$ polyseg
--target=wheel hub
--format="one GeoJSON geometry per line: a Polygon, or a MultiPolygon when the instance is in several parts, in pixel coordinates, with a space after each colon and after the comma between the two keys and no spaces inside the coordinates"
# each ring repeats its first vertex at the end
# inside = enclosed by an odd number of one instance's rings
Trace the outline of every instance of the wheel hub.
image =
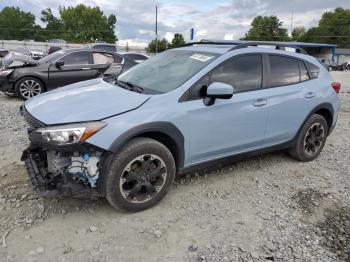
{"type": "Polygon", "coordinates": [[[324,128],[322,124],[320,123],[315,123],[310,127],[306,133],[304,140],[304,149],[305,153],[311,156],[312,156],[317,153],[320,148],[321,148],[325,135],[324,128]]]}
{"type": "Polygon", "coordinates": [[[139,203],[146,202],[155,197],[162,188],[165,182],[167,173],[166,167],[164,161],[159,157],[155,155],[149,154],[145,154],[130,161],[128,165],[124,169],[119,182],[120,190],[124,198],[128,201],[134,203],[139,203]]]}

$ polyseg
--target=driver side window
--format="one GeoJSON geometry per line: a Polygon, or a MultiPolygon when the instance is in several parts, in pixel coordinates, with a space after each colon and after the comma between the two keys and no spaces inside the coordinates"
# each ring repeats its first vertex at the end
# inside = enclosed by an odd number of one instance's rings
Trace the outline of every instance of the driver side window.
{"type": "Polygon", "coordinates": [[[228,61],[220,65],[213,70],[209,73],[190,89],[188,94],[186,100],[194,100],[204,98],[206,94],[206,90],[209,85],[214,82],[220,82],[225,83],[231,85],[235,88],[235,93],[250,91],[260,89],[262,86],[262,55],[245,55],[243,56],[235,57],[228,61]]]}

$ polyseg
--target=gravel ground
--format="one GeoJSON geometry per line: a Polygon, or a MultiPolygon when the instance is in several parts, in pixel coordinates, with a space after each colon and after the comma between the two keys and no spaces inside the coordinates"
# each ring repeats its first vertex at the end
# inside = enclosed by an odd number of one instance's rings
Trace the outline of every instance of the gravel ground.
{"type": "Polygon", "coordinates": [[[116,212],[105,200],[52,200],[42,199],[32,192],[24,167],[19,158],[27,142],[24,123],[17,112],[22,101],[0,96],[0,249],[0,261],[184,261],[350,261],[350,131],[350,72],[332,72],[334,79],[342,83],[342,110],[336,127],[320,156],[314,162],[304,163],[295,161],[282,152],[264,155],[213,169],[196,172],[177,179],[169,193],[161,203],[152,209],[133,214],[116,212]]]}

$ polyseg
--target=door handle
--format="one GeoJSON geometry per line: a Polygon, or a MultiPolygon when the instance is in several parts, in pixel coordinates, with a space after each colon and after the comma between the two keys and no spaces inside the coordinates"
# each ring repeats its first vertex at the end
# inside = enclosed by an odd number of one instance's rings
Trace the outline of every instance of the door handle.
{"type": "Polygon", "coordinates": [[[310,92],[306,94],[305,97],[306,98],[310,99],[311,98],[315,97],[316,94],[314,92],[310,92]]]}
{"type": "Polygon", "coordinates": [[[84,68],[81,69],[83,70],[90,70],[91,68],[84,67],[84,68]]]}
{"type": "Polygon", "coordinates": [[[254,102],[253,106],[260,107],[261,106],[265,106],[267,104],[267,100],[263,99],[258,99],[254,102]]]}

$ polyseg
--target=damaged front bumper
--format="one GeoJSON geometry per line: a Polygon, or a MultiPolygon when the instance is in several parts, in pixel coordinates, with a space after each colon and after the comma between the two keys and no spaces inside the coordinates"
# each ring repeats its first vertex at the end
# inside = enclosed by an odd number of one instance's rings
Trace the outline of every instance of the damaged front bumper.
{"type": "MultiPolygon", "coordinates": [[[[97,187],[97,181],[92,186],[89,181],[89,177],[84,177],[84,174],[79,172],[73,173],[69,172],[69,169],[74,169],[75,167],[68,163],[59,170],[52,170],[55,168],[52,168],[53,163],[49,163],[49,161],[56,161],[48,158],[48,154],[49,150],[45,150],[39,147],[31,145],[27,149],[23,151],[21,160],[24,161],[27,172],[35,191],[44,197],[53,198],[73,197],[78,198],[86,198],[95,199],[101,196],[97,187]]],[[[60,155],[57,151],[53,153],[60,155]]],[[[95,178],[97,180],[96,175],[95,178]]]]}

